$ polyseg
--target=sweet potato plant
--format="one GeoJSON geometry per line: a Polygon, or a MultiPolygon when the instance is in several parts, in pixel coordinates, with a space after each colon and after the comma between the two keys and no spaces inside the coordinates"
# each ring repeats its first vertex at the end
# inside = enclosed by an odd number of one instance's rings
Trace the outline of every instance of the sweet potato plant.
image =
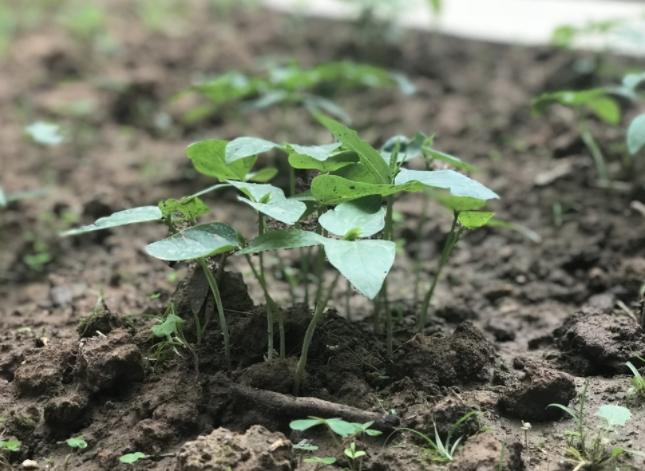
{"type": "MultiPolygon", "coordinates": [[[[147,245],[149,255],[168,261],[196,261],[205,272],[217,306],[226,359],[230,367],[230,348],[225,307],[222,303],[216,278],[206,262],[209,257],[221,255],[223,264],[227,256],[245,257],[265,295],[268,332],[268,361],[274,358],[274,323],[278,323],[281,358],[286,355],[281,311],[271,297],[271,283],[264,268],[262,254],[268,251],[314,248],[317,252],[310,266],[318,267],[318,285],[312,318],[302,341],[302,347],[294,378],[294,394],[298,394],[301,379],[306,367],[308,350],[317,325],[324,316],[326,307],[336,291],[341,275],[347,279],[359,293],[370,299],[380,298],[388,307],[386,279],[396,257],[393,226],[393,209],[396,195],[405,192],[419,192],[439,198],[454,214],[453,225],[438,267],[443,266],[462,232],[485,225],[493,213],[478,210],[499,196],[479,182],[453,170],[412,170],[405,167],[407,161],[428,154],[457,166],[466,165],[457,158],[435,151],[429,145],[432,140],[419,133],[412,141],[395,140],[387,150],[380,152],[359,138],[357,133],[329,118],[317,116],[321,123],[337,138],[335,143],[313,146],[277,143],[250,137],[241,137],[232,141],[208,140],[195,143],[188,147],[187,154],[198,171],[219,181],[216,185],[179,200],[169,199],[156,205],[128,209],[97,220],[94,224],[65,232],[66,236],[140,222],[157,222],[168,226],[171,236],[147,245]],[[209,213],[209,209],[199,197],[206,192],[234,187],[240,194],[237,199],[256,210],[259,236],[249,240],[229,224],[221,221],[198,223],[197,219],[209,213]],[[276,173],[272,170],[252,171],[259,154],[274,149],[284,153],[292,169],[318,172],[307,191],[296,194],[294,185],[288,198],[282,189],[267,183],[276,173]],[[321,281],[325,259],[337,270],[332,282],[326,289],[321,281]],[[266,220],[276,220],[289,228],[271,230],[266,220]],[[259,267],[250,258],[258,253],[259,267]]],[[[423,329],[435,282],[426,295],[418,318],[419,330],[423,329]]],[[[389,351],[392,352],[392,321],[387,308],[385,318],[389,351]]],[[[300,255],[307,257],[309,252],[303,250],[300,255]]]]}

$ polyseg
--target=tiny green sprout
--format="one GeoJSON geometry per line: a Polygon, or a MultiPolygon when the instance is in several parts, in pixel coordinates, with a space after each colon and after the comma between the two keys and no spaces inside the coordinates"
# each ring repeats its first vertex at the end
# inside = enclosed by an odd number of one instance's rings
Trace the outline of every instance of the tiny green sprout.
{"type": "Polygon", "coordinates": [[[132,453],[123,455],[119,458],[120,462],[128,464],[131,464],[136,462],[141,459],[145,459],[149,457],[143,453],[139,452],[134,452],[136,453],[132,453]]]}
{"type": "Polygon", "coordinates": [[[304,459],[304,462],[309,463],[330,465],[335,463],[336,462],[336,458],[332,457],[314,457],[310,458],[304,459]]]}
{"type": "MultiPolygon", "coordinates": [[[[631,362],[627,362],[626,366],[632,371],[633,377],[629,379],[632,386],[627,393],[627,397],[630,398],[636,396],[642,399],[645,399],[645,380],[638,370],[631,362]]],[[[638,359],[645,363],[645,359],[644,359],[638,355],[635,355],[638,359]]]]}
{"type": "Polygon", "coordinates": [[[357,469],[361,469],[362,459],[366,454],[365,451],[359,450],[357,452],[355,442],[351,442],[350,446],[344,450],[344,454],[351,460],[350,465],[350,469],[353,470],[357,469]],[[355,462],[356,460],[360,461],[358,467],[355,467],[355,462]]]}
{"type": "Polygon", "coordinates": [[[16,330],[16,332],[21,333],[27,333],[32,331],[31,327],[21,327],[16,330]]]}
{"type": "Polygon", "coordinates": [[[34,142],[43,146],[54,146],[63,142],[64,138],[60,131],[60,127],[55,124],[40,122],[36,122],[24,128],[26,133],[34,142]]]}
{"type": "Polygon", "coordinates": [[[14,441],[0,441],[0,450],[6,450],[12,452],[18,452],[20,449],[20,442],[16,440],[12,440],[14,441]]]}
{"type": "Polygon", "coordinates": [[[532,427],[530,423],[528,422],[524,422],[523,420],[521,421],[522,425],[521,429],[524,431],[525,435],[525,447],[528,448],[528,432],[532,427]]]}
{"type": "Polygon", "coordinates": [[[74,448],[83,449],[88,447],[87,443],[83,438],[82,436],[80,436],[76,437],[70,438],[62,442],[58,442],[59,444],[64,443],[66,443],[69,447],[74,448]]]}

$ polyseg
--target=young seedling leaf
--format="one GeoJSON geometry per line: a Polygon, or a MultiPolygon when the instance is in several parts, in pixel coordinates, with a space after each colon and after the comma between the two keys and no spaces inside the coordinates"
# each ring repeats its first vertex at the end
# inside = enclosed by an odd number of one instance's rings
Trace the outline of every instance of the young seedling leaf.
{"type": "Polygon", "coordinates": [[[0,441],[0,450],[4,449],[9,451],[16,452],[20,451],[20,442],[16,440],[12,440],[14,441],[0,441]]]}
{"type": "Polygon", "coordinates": [[[242,197],[238,197],[239,200],[251,206],[258,211],[286,224],[292,225],[296,223],[307,208],[306,204],[297,200],[285,198],[283,191],[281,189],[268,184],[259,184],[229,181],[234,186],[251,198],[251,200],[242,197]]]}
{"type": "Polygon", "coordinates": [[[358,230],[357,237],[369,237],[379,232],[384,228],[385,222],[385,209],[381,206],[382,198],[378,195],[374,195],[361,198],[339,204],[335,209],[328,211],[319,218],[319,222],[326,230],[335,235],[343,237],[350,231],[354,230],[358,230]]]}
{"type": "Polygon", "coordinates": [[[83,449],[87,447],[87,443],[86,442],[83,438],[82,436],[77,436],[79,437],[70,438],[65,441],[70,448],[76,448],[83,449]]]}
{"type": "Polygon", "coordinates": [[[177,331],[177,325],[185,322],[180,317],[174,314],[169,314],[163,321],[162,323],[154,325],[151,328],[152,333],[157,337],[161,337],[164,338],[171,335],[177,331]]]}
{"type": "Polygon", "coordinates": [[[459,197],[437,191],[430,191],[430,197],[436,200],[443,206],[452,211],[472,211],[483,207],[486,205],[486,201],[479,199],[467,197],[459,197]]]}
{"type": "Polygon", "coordinates": [[[595,415],[605,419],[609,427],[616,425],[625,426],[626,422],[631,418],[631,412],[626,408],[621,406],[613,405],[604,405],[599,407],[598,411],[595,415]]]}
{"type": "Polygon", "coordinates": [[[468,211],[464,211],[458,214],[458,221],[467,229],[471,230],[479,228],[483,226],[494,216],[495,212],[468,211]]]}
{"type": "Polygon", "coordinates": [[[327,419],[325,422],[333,432],[342,437],[346,437],[353,434],[355,432],[355,428],[353,424],[337,418],[333,418],[331,419],[327,419]]]}
{"type": "Polygon", "coordinates": [[[203,174],[214,177],[221,181],[230,180],[244,180],[257,160],[257,156],[253,155],[239,159],[234,162],[227,164],[225,160],[225,151],[228,141],[220,140],[205,140],[190,145],[186,150],[187,157],[192,161],[194,166],[197,171],[203,174]]]}
{"type": "Polygon", "coordinates": [[[159,207],[164,217],[170,215],[175,211],[183,215],[187,220],[195,220],[199,215],[207,214],[210,210],[198,197],[193,196],[183,198],[180,200],[168,199],[164,202],[159,202],[159,207]]]}
{"type": "Polygon", "coordinates": [[[268,151],[280,145],[263,139],[250,137],[239,137],[227,144],[225,151],[225,160],[226,164],[230,164],[238,160],[264,152],[268,151]]]}
{"type": "Polygon", "coordinates": [[[329,129],[332,133],[342,144],[344,148],[356,152],[360,158],[360,162],[366,167],[369,172],[378,178],[379,183],[390,183],[391,177],[389,166],[375,149],[365,142],[360,140],[356,132],[329,118],[322,116],[317,117],[323,125],[329,129]]]}
{"type": "Polygon", "coordinates": [[[295,420],[289,423],[292,430],[303,431],[307,430],[315,426],[320,425],[325,423],[325,419],[317,418],[311,418],[307,419],[295,420]]]}
{"type": "Polygon", "coordinates": [[[41,122],[36,122],[26,127],[25,131],[35,143],[45,146],[52,146],[57,145],[63,142],[64,138],[60,133],[60,128],[58,125],[41,122]]]}
{"type": "Polygon", "coordinates": [[[579,420],[577,413],[572,409],[568,407],[561,404],[550,404],[546,407],[555,407],[559,408],[571,416],[576,423],[580,421],[579,420]]]}
{"type": "Polygon", "coordinates": [[[606,90],[602,88],[597,88],[595,89],[580,91],[561,91],[553,93],[545,93],[534,99],[531,104],[532,112],[534,116],[541,116],[549,106],[556,103],[574,108],[586,105],[590,102],[606,95],[606,90]]]}
{"type": "Polygon", "coordinates": [[[645,114],[641,114],[632,120],[629,126],[627,133],[627,144],[629,152],[633,155],[639,152],[645,145],[645,114]]]}
{"type": "Polygon", "coordinates": [[[269,167],[261,169],[256,172],[251,172],[246,175],[244,179],[246,181],[261,183],[265,183],[271,180],[276,176],[278,172],[278,168],[269,167]]]}
{"type": "Polygon", "coordinates": [[[134,463],[140,459],[143,459],[147,457],[144,453],[138,452],[134,452],[136,453],[132,453],[123,455],[119,458],[120,462],[128,464],[130,464],[134,463]]]}
{"type": "Polygon", "coordinates": [[[107,217],[99,219],[93,224],[66,231],[59,234],[62,237],[79,234],[114,227],[137,223],[162,220],[163,215],[160,209],[155,206],[147,206],[129,209],[117,212],[107,217]]]}
{"type": "Polygon", "coordinates": [[[336,462],[336,458],[332,457],[313,457],[311,458],[307,458],[303,460],[306,463],[310,463],[325,464],[330,465],[335,463],[336,462]]]}
{"type": "Polygon", "coordinates": [[[393,264],[396,252],[396,242],[380,240],[363,240],[353,241],[326,239],[325,244],[325,250],[330,263],[346,278],[350,281],[359,292],[368,298],[373,299],[377,296],[387,275],[393,264]]]}
{"type": "Polygon", "coordinates": [[[473,198],[482,200],[499,199],[498,195],[480,183],[455,171],[451,170],[425,171],[402,169],[395,179],[396,185],[410,184],[404,189],[407,191],[422,191],[427,187],[448,189],[452,195],[456,196],[473,198]]]}
{"type": "Polygon", "coordinates": [[[621,114],[620,108],[614,99],[607,97],[599,97],[585,104],[602,120],[611,125],[616,125],[620,122],[621,114]]]}
{"type": "Polygon", "coordinates": [[[307,156],[319,161],[324,161],[334,154],[341,145],[340,141],[335,143],[328,144],[317,146],[302,146],[295,144],[289,144],[289,147],[295,151],[291,153],[307,156]]]}
{"type": "Polygon", "coordinates": [[[237,249],[239,243],[236,231],[229,225],[222,223],[210,223],[191,227],[160,241],[152,243],[147,246],[148,253],[154,257],[164,260],[178,261],[183,260],[190,260],[210,256],[237,249]]]}
{"type": "Polygon", "coordinates": [[[355,164],[358,160],[357,155],[353,152],[342,152],[321,160],[317,159],[304,154],[291,154],[289,157],[289,163],[293,168],[300,169],[312,169],[317,170],[323,173],[336,171],[351,164],[355,164]]]}
{"type": "Polygon", "coordinates": [[[240,255],[251,254],[271,250],[299,248],[318,245],[322,245],[327,239],[318,234],[297,229],[291,229],[289,230],[280,230],[268,232],[252,240],[248,246],[238,252],[240,255]]]}

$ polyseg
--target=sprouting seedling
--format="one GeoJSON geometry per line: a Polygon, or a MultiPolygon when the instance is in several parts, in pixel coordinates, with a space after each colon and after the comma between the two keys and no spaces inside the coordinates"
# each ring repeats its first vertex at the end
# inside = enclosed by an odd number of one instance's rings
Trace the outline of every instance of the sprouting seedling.
{"type": "Polygon", "coordinates": [[[243,111],[252,111],[278,105],[284,108],[287,105],[303,106],[312,113],[323,112],[347,122],[351,121],[349,117],[333,99],[333,93],[340,89],[372,88],[397,86],[404,94],[414,94],[415,88],[402,74],[390,72],[381,68],[369,65],[359,64],[349,61],[324,63],[309,69],[304,69],[294,62],[285,66],[269,66],[264,73],[251,77],[239,72],[231,72],[194,86],[190,89],[210,99],[212,105],[199,107],[188,112],[184,117],[184,121],[191,122],[204,118],[230,103],[241,102],[243,111]]]}
{"type": "Polygon", "coordinates": [[[128,464],[132,464],[136,462],[141,459],[146,459],[149,457],[148,456],[141,452],[135,452],[133,453],[122,455],[119,459],[120,462],[128,464]]]}
{"type": "Polygon", "coordinates": [[[19,452],[21,444],[20,441],[14,440],[6,441],[0,440],[0,464],[6,465],[6,469],[12,469],[9,455],[13,452],[19,452]]]}
{"type": "Polygon", "coordinates": [[[522,425],[521,429],[524,431],[525,437],[525,446],[528,450],[528,432],[532,427],[530,423],[528,422],[524,422],[523,420],[521,421],[522,425]]]}
{"type": "Polygon", "coordinates": [[[194,364],[196,373],[199,373],[199,361],[196,350],[190,344],[186,339],[184,335],[182,325],[184,321],[180,317],[176,315],[174,303],[171,303],[166,312],[164,318],[158,319],[158,323],[151,327],[152,334],[156,337],[163,338],[166,340],[160,343],[155,346],[157,353],[155,358],[160,359],[163,349],[171,347],[178,353],[175,347],[180,346],[189,350],[193,356],[194,364]]]}
{"type": "Polygon", "coordinates": [[[428,455],[432,461],[441,462],[449,462],[453,460],[456,450],[464,437],[458,437],[454,442],[452,441],[454,433],[458,430],[459,426],[471,417],[483,413],[479,411],[471,411],[463,416],[453,425],[449,431],[445,441],[442,440],[439,434],[435,423],[434,422],[435,439],[433,440],[421,432],[408,428],[398,428],[392,433],[386,442],[396,433],[402,431],[408,431],[420,437],[427,443],[428,447],[421,450],[428,455]]]}
{"type": "MultiPolygon", "coordinates": [[[[306,452],[314,452],[318,450],[318,446],[311,444],[306,438],[298,443],[293,445],[292,449],[293,448],[298,456],[299,466],[302,466],[303,457],[306,452]]],[[[318,458],[314,456],[308,460],[314,458],[318,458]]],[[[308,462],[313,462],[311,461],[305,461],[308,462]]],[[[335,463],[335,458],[334,461],[335,463]]]]}
{"type": "Polygon", "coordinates": [[[546,93],[532,100],[531,108],[534,116],[541,116],[550,105],[559,104],[573,109],[576,113],[581,138],[593,157],[599,179],[604,181],[609,179],[606,166],[606,161],[601,149],[595,140],[589,128],[586,113],[588,109],[604,122],[611,125],[618,125],[622,116],[619,105],[611,95],[611,90],[606,88],[597,88],[583,91],[564,91],[552,93],[546,93]]]}
{"type": "MultiPolygon", "coordinates": [[[[633,375],[633,377],[629,379],[632,386],[627,392],[627,399],[635,396],[641,398],[641,399],[645,398],[645,380],[638,370],[631,362],[627,362],[626,365],[631,371],[633,375]]],[[[638,355],[634,354],[634,356],[644,363],[645,363],[645,359],[638,355]]]]}
{"type": "Polygon", "coordinates": [[[573,418],[577,428],[576,432],[564,432],[569,438],[569,445],[565,451],[565,458],[574,465],[576,470],[587,469],[602,469],[623,454],[631,454],[637,456],[645,457],[645,453],[638,451],[630,450],[617,446],[610,450],[606,447],[608,435],[618,426],[623,427],[631,417],[631,412],[625,407],[613,405],[601,405],[595,415],[603,419],[604,423],[598,427],[598,431],[595,437],[589,443],[588,434],[584,422],[584,408],[589,382],[586,382],[581,395],[580,406],[578,412],[562,404],[552,404],[547,407],[558,407],[564,411],[573,418]]]}
{"type": "Polygon", "coordinates": [[[67,471],[69,464],[69,462],[74,452],[79,449],[86,449],[88,445],[81,435],[77,437],[73,437],[63,441],[57,442],[59,444],[66,444],[72,449],[72,453],[69,453],[66,457],[65,461],[63,465],[63,470],[67,471]]]}
{"type": "Polygon", "coordinates": [[[349,447],[344,450],[344,454],[352,461],[349,462],[351,471],[361,469],[362,459],[365,455],[365,451],[360,450],[356,450],[356,446],[355,442],[351,442],[349,447]],[[356,461],[358,461],[358,466],[356,466],[356,461]]]}

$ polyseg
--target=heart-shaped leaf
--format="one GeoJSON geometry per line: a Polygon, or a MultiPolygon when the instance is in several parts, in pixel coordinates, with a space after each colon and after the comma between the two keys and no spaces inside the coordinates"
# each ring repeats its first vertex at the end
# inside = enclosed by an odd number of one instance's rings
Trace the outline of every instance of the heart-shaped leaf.
{"type": "Polygon", "coordinates": [[[459,213],[458,217],[458,221],[467,229],[471,230],[476,229],[483,226],[487,224],[490,219],[494,216],[495,212],[468,211],[464,211],[459,213]]]}
{"type": "Polygon", "coordinates": [[[335,209],[328,211],[319,218],[319,222],[327,231],[338,236],[344,237],[350,231],[355,230],[358,237],[369,237],[377,233],[383,229],[385,224],[385,209],[381,206],[382,199],[380,195],[374,195],[361,198],[339,204],[335,209]]]}
{"type": "Polygon", "coordinates": [[[330,263],[344,276],[349,280],[356,289],[369,299],[374,299],[378,294],[388,273],[394,262],[396,251],[396,245],[393,241],[375,240],[365,240],[351,241],[326,239],[325,246],[325,251],[330,263]]]}
{"type": "Polygon", "coordinates": [[[604,405],[599,407],[598,411],[595,415],[605,419],[609,427],[616,425],[625,426],[626,422],[631,419],[631,414],[630,410],[626,408],[621,406],[614,405],[608,404],[610,405],[604,405]]]}
{"type": "Polygon", "coordinates": [[[365,166],[367,170],[377,178],[379,182],[384,184],[390,183],[391,177],[390,168],[378,151],[368,144],[360,139],[356,132],[329,118],[322,116],[317,117],[323,125],[329,129],[332,133],[342,144],[345,149],[354,151],[359,157],[361,163],[365,166]]]}
{"type": "Polygon", "coordinates": [[[225,163],[230,164],[238,160],[264,152],[268,151],[280,145],[260,138],[248,137],[239,137],[227,144],[225,151],[225,163]]]}
{"type": "Polygon", "coordinates": [[[160,220],[162,219],[163,215],[160,209],[156,206],[147,206],[129,209],[117,212],[107,217],[99,219],[93,224],[66,231],[59,234],[62,237],[73,235],[130,224],[160,220]]]}
{"type": "Polygon", "coordinates": [[[176,261],[189,260],[210,256],[237,249],[239,244],[236,231],[229,225],[222,223],[210,223],[191,227],[160,241],[152,243],[147,246],[148,253],[154,257],[164,260],[176,261]]]}
{"type": "Polygon", "coordinates": [[[253,155],[239,159],[234,162],[227,164],[225,160],[225,151],[228,141],[220,140],[204,140],[191,145],[186,149],[186,153],[189,159],[191,159],[197,171],[203,174],[214,177],[221,181],[229,179],[236,180],[244,180],[246,176],[257,160],[257,156],[253,155]]]}
{"type": "Polygon", "coordinates": [[[635,118],[630,124],[627,133],[627,143],[629,152],[633,155],[640,151],[645,145],[645,114],[641,114],[635,118]]]}

